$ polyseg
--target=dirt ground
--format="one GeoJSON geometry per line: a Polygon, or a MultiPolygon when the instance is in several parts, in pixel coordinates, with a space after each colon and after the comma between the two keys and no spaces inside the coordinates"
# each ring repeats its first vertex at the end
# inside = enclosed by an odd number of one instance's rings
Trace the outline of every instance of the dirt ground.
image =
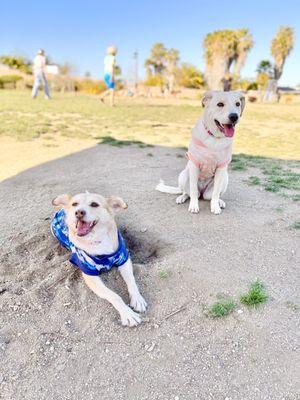
{"type": "MultiPolygon", "coordinates": [[[[291,228],[300,209],[296,202],[245,184],[245,179],[252,174],[252,170],[231,172],[229,189],[224,198],[228,208],[219,216],[211,215],[208,202],[202,202],[199,216],[187,213],[187,205],[175,205],[175,197],[153,191],[160,177],[175,185],[177,174],[184,165],[183,150],[161,147],[144,149],[133,146],[122,148],[100,145],[30,169],[2,182],[0,194],[1,207],[0,254],[1,267],[0,288],[1,312],[0,343],[0,398],[11,400],[129,399],[134,400],[295,400],[300,399],[299,374],[299,273],[300,258],[299,230],[291,228]],[[143,324],[135,329],[121,328],[114,309],[87,289],[75,269],[68,263],[68,254],[60,248],[50,234],[51,200],[55,195],[68,191],[75,193],[86,189],[104,194],[118,194],[130,204],[128,210],[118,217],[131,251],[138,284],[149,305],[143,324]],[[269,295],[268,303],[252,311],[240,305],[233,314],[223,319],[212,319],[203,314],[203,305],[213,303],[219,293],[237,300],[257,277],[265,284],[269,295]],[[158,272],[162,270],[169,272],[164,279],[158,272]]],[[[117,271],[112,271],[103,279],[128,301],[125,287],[117,271]]]]}

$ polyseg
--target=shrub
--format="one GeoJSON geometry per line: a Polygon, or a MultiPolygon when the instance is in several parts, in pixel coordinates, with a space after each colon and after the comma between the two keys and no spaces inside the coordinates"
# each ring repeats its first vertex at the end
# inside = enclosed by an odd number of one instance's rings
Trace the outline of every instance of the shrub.
{"type": "Polygon", "coordinates": [[[18,81],[23,79],[22,76],[14,74],[10,75],[5,75],[0,77],[0,88],[13,88],[15,89],[18,81]]]}
{"type": "Polygon", "coordinates": [[[177,79],[179,86],[182,86],[188,88],[203,88],[205,83],[203,74],[196,67],[192,65],[187,63],[183,63],[181,67],[177,69],[177,74],[178,78],[177,79]]]}
{"type": "Polygon", "coordinates": [[[92,94],[99,94],[106,90],[106,86],[104,82],[105,81],[99,81],[88,79],[83,79],[81,80],[76,80],[74,84],[75,90],[76,91],[78,91],[87,93],[92,94]]]}
{"type": "Polygon", "coordinates": [[[159,74],[155,75],[148,75],[144,83],[147,86],[155,86],[163,88],[165,86],[166,82],[165,78],[161,75],[157,75],[159,74]]]}
{"type": "Polygon", "coordinates": [[[9,66],[9,67],[20,71],[27,74],[31,74],[32,72],[31,65],[31,61],[21,56],[11,56],[5,55],[0,57],[0,62],[5,65],[9,66]]]}

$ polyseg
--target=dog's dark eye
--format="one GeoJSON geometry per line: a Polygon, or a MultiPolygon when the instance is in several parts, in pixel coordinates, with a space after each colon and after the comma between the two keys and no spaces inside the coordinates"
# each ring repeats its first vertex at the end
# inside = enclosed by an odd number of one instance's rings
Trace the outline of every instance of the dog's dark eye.
{"type": "Polygon", "coordinates": [[[78,206],[78,202],[73,202],[75,203],[72,203],[73,208],[74,207],[78,206]]]}
{"type": "Polygon", "coordinates": [[[224,107],[224,103],[222,102],[220,102],[216,104],[218,105],[216,106],[220,107],[224,107]]]}
{"type": "Polygon", "coordinates": [[[238,107],[241,105],[240,102],[237,102],[236,105],[238,107]]]}
{"type": "Polygon", "coordinates": [[[92,207],[99,207],[99,204],[95,202],[93,202],[89,205],[92,207]]]}

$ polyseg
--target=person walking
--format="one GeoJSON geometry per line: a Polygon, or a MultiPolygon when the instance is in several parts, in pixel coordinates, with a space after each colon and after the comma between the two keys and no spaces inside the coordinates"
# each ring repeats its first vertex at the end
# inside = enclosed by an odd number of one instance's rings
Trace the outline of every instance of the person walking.
{"type": "Polygon", "coordinates": [[[104,81],[106,85],[107,89],[100,97],[100,99],[104,104],[104,99],[108,96],[110,96],[110,106],[114,106],[115,84],[115,72],[116,60],[117,48],[114,46],[109,46],[107,49],[107,53],[104,59],[104,81]]]}
{"type": "Polygon", "coordinates": [[[46,100],[47,99],[51,99],[47,80],[45,75],[46,63],[45,53],[42,49],[37,52],[37,54],[35,58],[34,57],[33,65],[34,81],[34,85],[32,91],[32,98],[34,99],[37,97],[40,84],[42,84],[44,91],[46,100]]]}

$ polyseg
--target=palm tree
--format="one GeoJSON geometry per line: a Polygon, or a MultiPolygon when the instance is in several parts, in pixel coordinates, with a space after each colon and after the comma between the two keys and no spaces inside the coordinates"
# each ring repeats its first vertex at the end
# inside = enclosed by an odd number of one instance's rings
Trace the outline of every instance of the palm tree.
{"type": "Polygon", "coordinates": [[[240,29],[236,31],[236,40],[237,40],[235,56],[234,75],[239,76],[241,70],[245,63],[248,53],[251,49],[253,46],[253,42],[252,35],[249,33],[247,29],[240,29]]]}
{"type": "Polygon", "coordinates": [[[147,73],[151,73],[155,75],[159,75],[162,74],[166,66],[166,56],[167,50],[163,44],[164,43],[157,43],[155,44],[154,44],[151,50],[150,57],[145,61],[145,65],[147,72],[147,73]]]}
{"type": "Polygon", "coordinates": [[[207,34],[204,40],[203,45],[205,50],[206,68],[206,79],[209,89],[221,89],[222,85],[222,79],[230,72],[230,68],[234,65],[234,74],[238,75],[246,60],[248,54],[253,45],[252,35],[249,33],[248,29],[237,29],[239,30],[223,29],[225,30],[220,30],[207,34]]]}
{"type": "Polygon", "coordinates": [[[258,73],[265,73],[269,75],[270,76],[272,76],[273,72],[273,68],[272,63],[268,60],[262,60],[258,65],[256,71],[258,73]]]}
{"type": "Polygon", "coordinates": [[[279,80],[282,74],[284,65],[287,58],[293,48],[294,44],[294,30],[290,27],[281,27],[272,41],[271,46],[271,53],[274,59],[274,78],[277,82],[279,80]]]}
{"type": "Polygon", "coordinates": [[[169,88],[170,93],[173,91],[174,87],[175,78],[177,67],[179,60],[179,51],[175,49],[171,48],[172,49],[167,50],[165,57],[166,61],[166,71],[169,88]]]}
{"type": "Polygon", "coordinates": [[[273,73],[268,82],[266,88],[265,96],[264,97],[265,101],[273,100],[274,97],[279,102],[278,89],[278,82],[283,73],[283,69],[286,59],[290,53],[293,48],[294,44],[294,30],[290,27],[280,27],[276,35],[271,43],[271,53],[274,59],[274,64],[273,73]]]}

